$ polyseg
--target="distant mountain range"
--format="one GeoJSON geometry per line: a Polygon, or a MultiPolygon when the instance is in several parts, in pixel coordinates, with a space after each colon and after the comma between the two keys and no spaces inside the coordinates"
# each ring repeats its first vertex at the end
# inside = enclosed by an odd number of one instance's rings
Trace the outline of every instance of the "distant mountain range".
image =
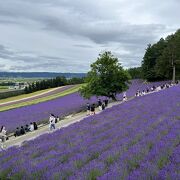
{"type": "Polygon", "coordinates": [[[59,76],[63,76],[67,78],[78,77],[78,78],[85,77],[86,75],[86,73],[64,73],[48,72],[0,72],[0,77],[9,78],[53,78],[59,76]]]}

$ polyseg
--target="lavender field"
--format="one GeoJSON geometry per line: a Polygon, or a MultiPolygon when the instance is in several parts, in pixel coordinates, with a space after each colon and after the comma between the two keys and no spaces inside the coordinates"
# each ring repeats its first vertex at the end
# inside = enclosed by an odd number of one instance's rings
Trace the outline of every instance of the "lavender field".
{"type": "Polygon", "coordinates": [[[86,118],[84,120],[50,134],[43,135],[34,140],[27,142],[21,147],[12,147],[5,151],[0,152],[0,179],[5,179],[9,178],[16,179],[45,179],[52,180],[56,179],[73,180],[117,180],[121,179],[130,180],[163,180],[167,179],[180,180],[179,168],[180,158],[180,93],[180,86],[175,86],[143,97],[138,97],[132,100],[105,110],[100,114],[86,118]]]}
{"type": "Polygon", "coordinates": [[[60,88],[56,89],[52,91],[37,95],[30,97],[29,96],[27,100],[26,98],[19,99],[15,101],[6,102],[6,104],[4,105],[5,104],[0,104],[0,107],[6,106],[9,105],[13,105],[13,104],[25,102],[33,100],[40,98],[41,98],[49,96],[62,92],[71,88],[75,86],[73,85],[66,85],[68,86],[64,86],[60,88]]]}
{"type": "MultiPolygon", "coordinates": [[[[79,94],[80,93],[74,93],[63,97],[56,99],[40,103],[33,105],[23,107],[6,111],[2,112],[0,112],[0,125],[4,125],[8,131],[9,132],[11,132],[16,129],[17,126],[25,125],[35,121],[39,124],[43,122],[48,122],[48,118],[50,113],[57,115],[61,118],[69,114],[83,110],[85,110],[86,103],[88,102],[93,103],[93,102],[97,102],[97,98],[91,98],[90,100],[86,100],[82,98],[79,94]]],[[[138,89],[141,90],[152,87],[154,85],[158,86],[157,85],[163,84],[166,82],[157,82],[148,84],[144,84],[142,80],[134,80],[130,86],[129,90],[127,92],[127,96],[129,97],[134,96],[135,93],[138,89]]],[[[119,100],[123,99],[122,98],[122,94],[118,95],[119,100]]]]}

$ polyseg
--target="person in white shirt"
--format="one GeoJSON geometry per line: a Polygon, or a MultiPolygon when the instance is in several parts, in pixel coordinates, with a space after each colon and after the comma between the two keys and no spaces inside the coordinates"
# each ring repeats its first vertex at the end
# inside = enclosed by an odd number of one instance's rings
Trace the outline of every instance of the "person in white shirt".
{"type": "Polygon", "coordinates": [[[142,93],[142,95],[146,95],[145,90],[143,90],[142,93]]]}
{"type": "Polygon", "coordinates": [[[34,125],[31,121],[29,128],[30,131],[34,131],[34,125]]]}
{"type": "Polygon", "coordinates": [[[124,91],[123,96],[123,101],[127,101],[126,91],[125,93],[124,91]]]}
{"type": "Polygon", "coordinates": [[[50,130],[56,129],[55,128],[55,116],[52,114],[50,114],[49,121],[50,124],[49,125],[50,130]]]}
{"type": "Polygon", "coordinates": [[[4,140],[5,142],[7,135],[6,134],[7,132],[5,128],[5,126],[2,126],[0,131],[1,135],[1,136],[4,140]]]}
{"type": "Polygon", "coordinates": [[[161,86],[157,86],[159,87],[156,87],[156,91],[160,91],[161,90],[161,86]]]}
{"type": "Polygon", "coordinates": [[[4,148],[4,144],[2,144],[6,141],[7,137],[7,134],[6,136],[7,130],[6,132],[5,126],[2,126],[0,130],[0,136],[1,148],[3,149],[4,148]]]}

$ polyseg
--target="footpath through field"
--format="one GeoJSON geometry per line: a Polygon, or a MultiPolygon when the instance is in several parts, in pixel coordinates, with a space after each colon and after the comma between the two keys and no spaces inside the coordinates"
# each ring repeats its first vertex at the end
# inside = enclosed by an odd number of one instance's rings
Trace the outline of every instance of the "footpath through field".
{"type": "MultiPolygon", "coordinates": [[[[46,126],[39,127],[38,130],[32,131],[34,132],[29,132],[24,135],[17,137],[12,137],[4,143],[5,147],[6,148],[7,148],[11,147],[15,145],[19,145],[19,146],[25,141],[31,140],[34,139],[39,136],[46,133],[51,133],[55,131],[50,131],[49,129],[49,125],[44,125],[46,126]]],[[[86,112],[79,112],[81,113],[73,114],[72,114],[68,116],[56,123],[56,130],[60,129],[61,128],[66,127],[76,122],[78,122],[89,116],[86,116],[86,112]]],[[[123,103],[122,101],[115,101],[117,102],[113,102],[109,103],[107,108],[111,108],[112,106],[117,105],[123,103]]],[[[98,107],[97,109],[96,107],[96,115],[104,111],[99,111],[98,107]]],[[[129,100],[133,99],[133,97],[128,99],[129,100]]]]}

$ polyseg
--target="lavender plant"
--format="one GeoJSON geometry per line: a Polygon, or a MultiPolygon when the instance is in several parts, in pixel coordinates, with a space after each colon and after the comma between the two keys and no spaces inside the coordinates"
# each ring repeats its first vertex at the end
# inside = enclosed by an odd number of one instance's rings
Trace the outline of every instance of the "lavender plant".
{"type": "MultiPolygon", "coordinates": [[[[61,118],[69,114],[83,110],[85,107],[87,102],[93,103],[97,102],[97,98],[94,97],[89,100],[86,100],[81,97],[78,93],[75,93],[56,99],[40,103],[33,105],[23,107],[6,111],[2,112],[0,112],[0,124],[5,126],[9,133],[16,129],[16,127],[28,124],[35,121],[39,124],[43,122],[47,122],[49,114],[52,113],[59,116],[61,118]]],[[[135,93],[138,89],[141,90],[152,87],[154,85],[159,85],[164,83],[166,82],[158,82],[149,84],[145,84],[142,80],[133,80],[127,92],[127,96],[129,97],[134,96],[135,93]]],[[[122,94],[118,94],[118,99],[121,100],[122,98],[122,94]]]]}
{"type": "Polygon", "coordinates": [[[62,128],[54,133],[43,135],[33,140],[26,142],[20,147],[12,147],[4,151],[0,152],[0,179],[6,179],[10,178],[15,179],[68,179],[72,180],[77,179],[82,180],[87,179],[96,179],[101,180],[110,179],[114,180],[119,179],[131,180],[146,179],[179,179],[179,164],[180,136],[179,131],[180,127],[179,120],[180,113],[179,109],[180,95],[180,85],[174,87],[141,97],[132,100],[105,110],[100,114],[85,118],[83,121],[73,124],[66,128],[62,128]]]}

